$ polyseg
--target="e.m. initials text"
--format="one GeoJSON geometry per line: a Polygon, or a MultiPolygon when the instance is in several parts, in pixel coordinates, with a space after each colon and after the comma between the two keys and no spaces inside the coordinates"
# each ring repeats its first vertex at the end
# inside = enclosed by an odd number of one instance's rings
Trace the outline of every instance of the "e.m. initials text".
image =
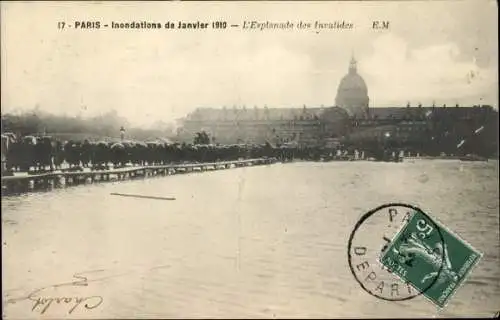
{"type": "Polygon", "coordinates": [[[378,29],[385,30],[389,29],[389,21],[379,21],[377,20],[372,22],[372,29],[378,29]]]}

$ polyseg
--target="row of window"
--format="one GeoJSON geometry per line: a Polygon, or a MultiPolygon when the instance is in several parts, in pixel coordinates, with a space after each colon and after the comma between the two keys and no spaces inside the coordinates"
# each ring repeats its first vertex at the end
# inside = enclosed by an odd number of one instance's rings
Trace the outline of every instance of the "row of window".
{"type": "Polygon", "coordinates": [[[428,129],[427,126],[402,126],[400,127],[396,127],[396,131],[426,131],[428,129]]]}

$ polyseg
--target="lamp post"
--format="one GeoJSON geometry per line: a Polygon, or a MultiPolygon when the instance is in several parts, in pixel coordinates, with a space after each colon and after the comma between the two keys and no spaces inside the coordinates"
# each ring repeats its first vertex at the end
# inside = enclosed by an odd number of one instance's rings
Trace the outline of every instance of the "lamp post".
{"type": "Polygon", "coordinates": [[[124,139],[125,134],[125,130],[123,126],[122,126],[120,130],[120,136],[122,142],[124,139]]]}
{"type": "Polygon", "coordinates": [[[395,142],[390,140],[392,136],[393,135],[389,132],[385,132],[384,137],[385,137],[384,142],[384,149],[386,150],[387,154],[388,157],[392,160],[399,161],[400,155],[395,152],[397,151],[390,151],[393,150],[394,146],[392,142],[395,142]]]}

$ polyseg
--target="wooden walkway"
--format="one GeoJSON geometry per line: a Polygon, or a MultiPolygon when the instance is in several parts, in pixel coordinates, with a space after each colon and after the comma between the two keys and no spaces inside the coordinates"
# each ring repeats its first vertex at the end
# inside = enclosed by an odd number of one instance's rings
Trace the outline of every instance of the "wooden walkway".
{"type": "Polygon", "coordinates": [[[104,181],[126,180],[136,178],[143,178],[155,176],[163,176],[193,172],[197,172],[228,169],[238,167],[273,164],[277,160],[273,158],[258,158],[256,159],[251,159],[205,163],[174,164],[164,165],[138,166],[134,166],[105,170],[73,171],[63,171],[59,170],[44,173],[34,174],[25,173],[20,175],[8,176],[2,176],[2,194],[19,193],[40,190],[45,190],[50,188],[104,181]]]}

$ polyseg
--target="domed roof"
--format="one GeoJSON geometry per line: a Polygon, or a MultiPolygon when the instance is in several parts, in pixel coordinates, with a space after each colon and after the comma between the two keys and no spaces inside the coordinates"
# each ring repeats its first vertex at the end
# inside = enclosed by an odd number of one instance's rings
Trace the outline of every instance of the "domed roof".
{"type": "Polygon", "coordinates": [[[338,92],[355,90],[366,95],[367,95],[367,88],[366,84],[364,80],[359,74],[355,73],[350,73],[346,75],[341,79],[338,89],[338,92]]]}
{"type": "Polygon", "coordinates": [[[368,109],[369,100],[367,86],[362,77],[357,73],[356,60],[352,57],[349,67],[348,74],[344,76],[341,80],[337,90],[337,94],[335,104],[340,107],[346,110],[350,116],[367,113],[368,109]]]}
{"type": "Polygon", "coordinates": [[[355,91],[360,96],[367,96],[367,86],[363,78],[357,73],[356,60],[352,58],[350,63],[349,70],[348,74],[343,77],[340,82],[338,89],[338,94],[343,91],[355,91]]]}

